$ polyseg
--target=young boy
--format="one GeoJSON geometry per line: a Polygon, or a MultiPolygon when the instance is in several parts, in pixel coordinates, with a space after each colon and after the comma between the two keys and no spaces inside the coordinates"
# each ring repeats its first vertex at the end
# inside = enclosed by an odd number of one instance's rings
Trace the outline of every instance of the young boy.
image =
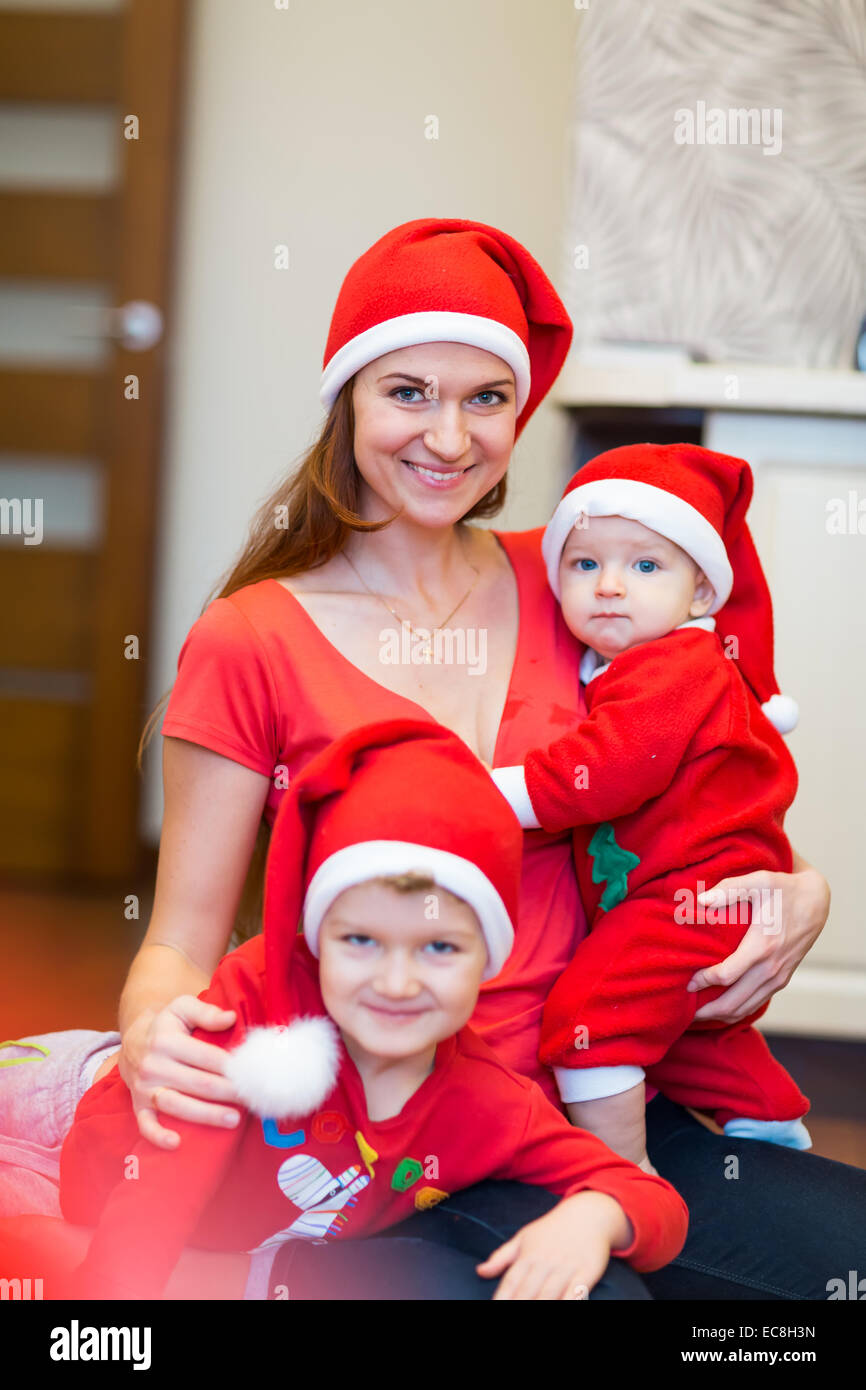
{"type": "MultiPolygon", "coordinates": [[[[491,772],[524,826],[555,832],[574,827],[576,865],[591,930],[546,1001],[539,1058],[553,1068],[570,1117],[638,1164],[646,1160],[644,1077],[679,1103],[706,1111],[729,1133],[808,1149],[812,1143],[801,1118],[810,1106],[751,1025],[767,1005],[736,1026],[692,1020],[698,1005],[717,995],[688,993],[691,974],[730,953],[750,919],[741,907],[733,922],[698,903],[698,895],[723,877],[763,869],[790,872],[793,860],[782,822],[796,791],[796,769],[772,718],[786,731],[797,721],[794,703],[773,690],[771,601],[745,521],[753,486],[749,464],[693,445],[619,447],[596,457],[573,477],[543,537],[548,579],[569,629],[587,648],[581,668],[589,714],[572,732],[527,757],[525,766],[491,772]],[[733,592],[735,600],[726,616],[724,648],[712,618],[733,592]],[[771,697],[760,707],[753,690],[771,697]]],[[[781,929],[768,911],[765,930],[781,929]]]]}
{"type": "Polygon", "coordinates": [[[139,1138],[128,1091],[115,1069],[84,1094],[61,1156],[61,1206],[68,1221],[98,1228],[75,1281],[80,1296],[158,1298],[183,1249],[257,1252],[291,1240],[343,1240],[373,1234],[485,1178],[517,1179],[562,1194],[563,1200],[477,1267],[483,1277],[505,1276],[496,1296],[579,1298],[598,1281],[613,1253],[646,1271],[674,1259],[686,1239],[687,1209],[671,1185],[613,1154],[601,1141],[574,1128],[531,1081],[511,1072],[467,1026],[482,980],[497,974],[512,948],[523,837],[516,819],[471,751],[451,731],[425,721],[393,720],[363,728],[329,746],[309,763],[284,796],[273,830],[266,873],[263,934],[222,959],[204,998],[237,1013],[236,1024],[225,1033],[229,1074],[247,1111],[231,1131],[172,1120],[182,1139],[176,1151],[159,1150],[139,1138]],[[549,1268],[544,1282],[536,1278],[540,1260],[549,1268]]]}

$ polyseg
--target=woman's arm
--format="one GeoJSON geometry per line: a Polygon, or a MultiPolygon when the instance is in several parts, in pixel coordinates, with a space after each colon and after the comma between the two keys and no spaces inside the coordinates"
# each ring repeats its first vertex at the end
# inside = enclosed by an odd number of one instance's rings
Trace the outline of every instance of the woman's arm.
{"type": "Polygon", "coordinates": [[[751,1014],[786,984],[825,926],[830,906],[830,886],[820,873],[793,850],[793,874],[764,871],[724,879],[698,897],[705,906],[719,906],[747,899],[750,893],[763,890],[762,911],[753,919],[735,951],[716,965],[697,971],[687,987],[690,991],[718,985],[729,986],[723,994],[697,1011],[695,1019],[718,1019],[726,1023],[737,1022],[751,1014]]]}
{"type": "Polygon", "coordinates": [[[119,1028],[123,1037],[119,1069],[130,1089],[141,1134],[162,1148],[173,1147],[179,1142],[175,1132],[162,1126],[153,1105],[154,1092],[160,1088],[159,1111],[179,1118],[211,1124],[236,1123],[237,1113],[224,1103],[234,1099],[234,1091],[223,1075],[223,1050],[189,1036],[194,1028],[225,1029],[235,1016],[194,997],[209,984],[213,970],[227,948],[268,790],[268,778],[214,752],[181,739],[165,737],[163,755],[165,803],[153,912],[145,937],[129,971],[119,1006],[119,1028]]]}

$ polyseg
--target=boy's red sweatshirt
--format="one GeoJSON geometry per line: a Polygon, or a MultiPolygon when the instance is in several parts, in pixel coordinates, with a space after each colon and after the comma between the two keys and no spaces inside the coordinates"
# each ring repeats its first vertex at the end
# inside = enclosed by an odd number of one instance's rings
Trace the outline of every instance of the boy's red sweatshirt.
{"type": "MultiPolygon", "coordinates": [[[[341,1042],[339,1080],[318,1113],[278,1125],[243,1111],[239,1126],[230,1130],[170,1119],[182,1140],[176,1151],[163,1151],[140,1137],[127,1088],[116,1068],[84,1094],[61,1153],[61,1207],[68,1221],[98,1227],[80,1272],[80,1292],[98,1298],[159,1298],[184,1246],[248,1252],[274,1239],[347,1239],[371,1235],[483,1179],[515,1179],[566,1195],[590,1188],[614,1196],[631,1222],[635,1238],[627,1248],[613,1251],[639,1271],[655,1270],[677,1256],[685,1241],[688,1210],[673,1186],[614,1154],[601,1140],[572,1126],[533,1082],[508,1069],[467,1026],[437,1047],[434,1069],[398,1114],[378,1123],[368,1119],[362,1080],[341,1042]]],[[[237,1022],[221,1036],[198,1029],[194,1036],[232,1049],[251,1027],[264,1023],[264,940],[260,935],[223,959],[202,999],[237,1011],[237,1022]]],[[[293,955],[292,981],[297,1015],[324,1014],[314,959],[300,940],[293,955]]]]}

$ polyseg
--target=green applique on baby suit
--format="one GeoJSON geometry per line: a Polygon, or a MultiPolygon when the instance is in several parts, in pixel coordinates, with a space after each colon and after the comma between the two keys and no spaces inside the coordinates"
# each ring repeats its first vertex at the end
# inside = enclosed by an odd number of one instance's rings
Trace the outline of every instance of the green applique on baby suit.
{"type": "Polygon", "coordinates": [[[592,883],[607,883],[598,906],[604,911],[610,910],[626,897],[628,873],[640,864],[640,857],[616,844],[613,825],[608,822],[598,826],[588,846],[588,853],[593,858],[592,883]]]}

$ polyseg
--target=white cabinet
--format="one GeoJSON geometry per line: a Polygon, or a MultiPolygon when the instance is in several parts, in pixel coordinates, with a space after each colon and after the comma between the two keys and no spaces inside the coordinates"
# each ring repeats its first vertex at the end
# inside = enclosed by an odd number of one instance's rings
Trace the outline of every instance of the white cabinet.
{"type": "Polygon", "coordinates": [[[761,1025],[768,1030],[866,1037],[866,929],[863,888],[866,855],[866,420],[722,412],[705,417],[705,446],[749,459],[755,473],[755,496],[749,519],[773,596],[776,631],[776,674],[783,692],[793,695],[800,705],[800,726],[787,737],[800,777],[798,796],[785,822],[793,846],[826,874],[832,889],[831,915],[823,934],[786,989],[776,994],[761,1025]]]}

